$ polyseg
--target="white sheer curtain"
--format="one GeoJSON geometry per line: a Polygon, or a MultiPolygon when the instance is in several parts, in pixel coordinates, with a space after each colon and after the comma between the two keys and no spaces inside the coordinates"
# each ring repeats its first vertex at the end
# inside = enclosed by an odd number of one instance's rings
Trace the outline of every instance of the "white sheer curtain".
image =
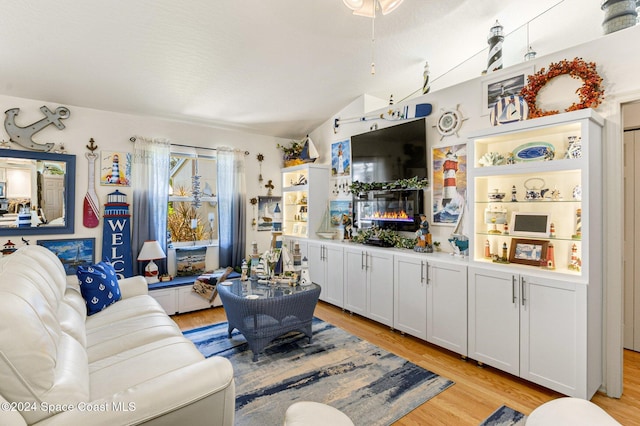
{"type": "Polygon", "coordinates": [[[241,265],[242,260],[245,256],[246,224],[246,199],[245,176],[245,165],[244,152],[224,147],[217,149],[217,171],[219,226],[219,263],[221,267],[241,265]]]}
{"type": "MultiPolygon", "coordinates": [[[[139,252],[144,242],[148,240],[158,240],[166,255],[167,251],[167,217],[169,185],[170,142],[166,139],[156,138],[152,139],[136,136],[134,144],[134,152],[132,176],[133,188],[132,233],[132,249],[134,262],[133,269],[134,274],[139,274],[143,267],[136,261],[139,252]]],[[[166,260],[158,261],[160,272],[166,272],[166,260]]]]}

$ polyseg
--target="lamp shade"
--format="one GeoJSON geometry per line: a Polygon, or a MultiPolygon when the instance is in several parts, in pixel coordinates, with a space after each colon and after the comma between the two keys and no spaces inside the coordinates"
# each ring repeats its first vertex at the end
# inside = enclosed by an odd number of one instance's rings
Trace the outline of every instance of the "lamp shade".
{"type": "Polygon", "coordinates": [[[149,241],[145,241],[139,254],[137,260],[140,261],[145,261],[165,258],[166,256],[157,240],[151,240],[149,241]]]}

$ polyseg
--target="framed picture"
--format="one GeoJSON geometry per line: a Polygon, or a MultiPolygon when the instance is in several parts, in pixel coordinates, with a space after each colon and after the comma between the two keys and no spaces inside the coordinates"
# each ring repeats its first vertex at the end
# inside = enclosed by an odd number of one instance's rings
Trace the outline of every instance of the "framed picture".
{"type": "Polygon", "coordinates": [[[331,176],[349,176],[351,172],[350,168],[351,166],[351,157],[350,140],[343,140],[345,141],[336,142],[331,145],[331,155],[332,159],[331,172],[331,176]]]}
{"type": "Polygon", "coordinates": [[[0,182],[0,198],[6,198],[6,182],[0,182]]]}
{"type": "Polygon", "coordinates": [[[510,249],[509,262],[535,266],[540,266],[542,260],[546,260],[546,255],[549,242],[544,240],[512,238],[510,249]]]}
{"type": "Polygon", "coordinates": [[[207,248],[202,246],[197,247],[182,247],[176,248],[176,276],[194,276],[201,275],[205,272],[206,262],[206,254],[207,248]]]}
{"type": "Polygon", "coordinates": [[[432,153],[432,208],[433,215],[432,224],[437,225],[449,225],[453,226],[457,223],[463,208],[466,201],[467,161],[466,144],[459,144],[457,145],[433,148],[432,153]]]}
{"type": "Polygon", "coordinates": [[[281,201],[281,197],[270,197],[258,196],[258,210],[257,231],[269,231],[276,230],[274,227],[274,223],[282,223],[281,201]]]}
{"type": "Polygon", "coordinates": [[[131,182],[131,174],[132,154],[128,152],[101,151],[100,185],[119,186],[130,186],[131,182]]]}
{"type": "Polygon", "coordinates": [[[80,239],[70,239],[48,240],[37,240],[37,244],[47,248],[55,254],[61,261],[65,269],[66,275],[75,275],[77,271],[77,266],[87,266],[95,263],[95,238],[84,238],[80,239]]]}
{"type": "Polygon", "coordinates": [[[516,71],[506,75],[501,72],[497,72],[498,76],[494,76],[489,73],[482,82],[482,107],[483,115],[489,114],[494,106],[497,100],[502,94],[506,95],[519,94],[521,90],[527,83],[527,76],[534,74],[534,66],[527,64],[527,66],[516,71]]]}

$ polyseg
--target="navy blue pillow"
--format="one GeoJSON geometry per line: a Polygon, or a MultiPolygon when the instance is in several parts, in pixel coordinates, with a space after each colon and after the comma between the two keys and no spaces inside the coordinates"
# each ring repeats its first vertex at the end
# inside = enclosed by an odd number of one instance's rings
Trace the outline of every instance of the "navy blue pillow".
{"type": "Polygon", "coordinates": [[[78,266],[77,271],[77,276],[80,281],[80,287],[82,295],[85,300],[88,315],[92,315],[104,309],[110,305],[121,299],[121,295],[116,273],[111,263],[103,261],[97,264],[88,266],[78,266]]]}

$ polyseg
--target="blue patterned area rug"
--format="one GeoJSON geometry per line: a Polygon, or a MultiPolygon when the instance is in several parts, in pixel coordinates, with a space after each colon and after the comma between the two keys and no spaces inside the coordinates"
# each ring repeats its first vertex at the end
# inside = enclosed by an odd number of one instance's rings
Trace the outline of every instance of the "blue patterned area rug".
{"type": "Polygon", "coordinates": [[[526,421],[526,416],[522,413],[511,408],[507,406],[503,405],[495,411],[486,419],[478,426],[524,426],[526,421]]]}
{"type": "Polygon", "coordinates": [[[450,386],[453,382],[386,351],[314,317],[312,343],[300,333],[291,333],[276,340],[260,355],[257,362],[252,362],[252,354],[243,336],[234,330],[231,340],[227,336],[227,323],[221,323],[184,332],[185,336],[193,341],[201,352],[207,357],[218,355],[228,358],[233,363],[236,386],[236,426],[249,425],[282,425],[286,409],[295,401],[315,401],[330,405],[346,413],[356,425],[389,425],[450,386]]]}

